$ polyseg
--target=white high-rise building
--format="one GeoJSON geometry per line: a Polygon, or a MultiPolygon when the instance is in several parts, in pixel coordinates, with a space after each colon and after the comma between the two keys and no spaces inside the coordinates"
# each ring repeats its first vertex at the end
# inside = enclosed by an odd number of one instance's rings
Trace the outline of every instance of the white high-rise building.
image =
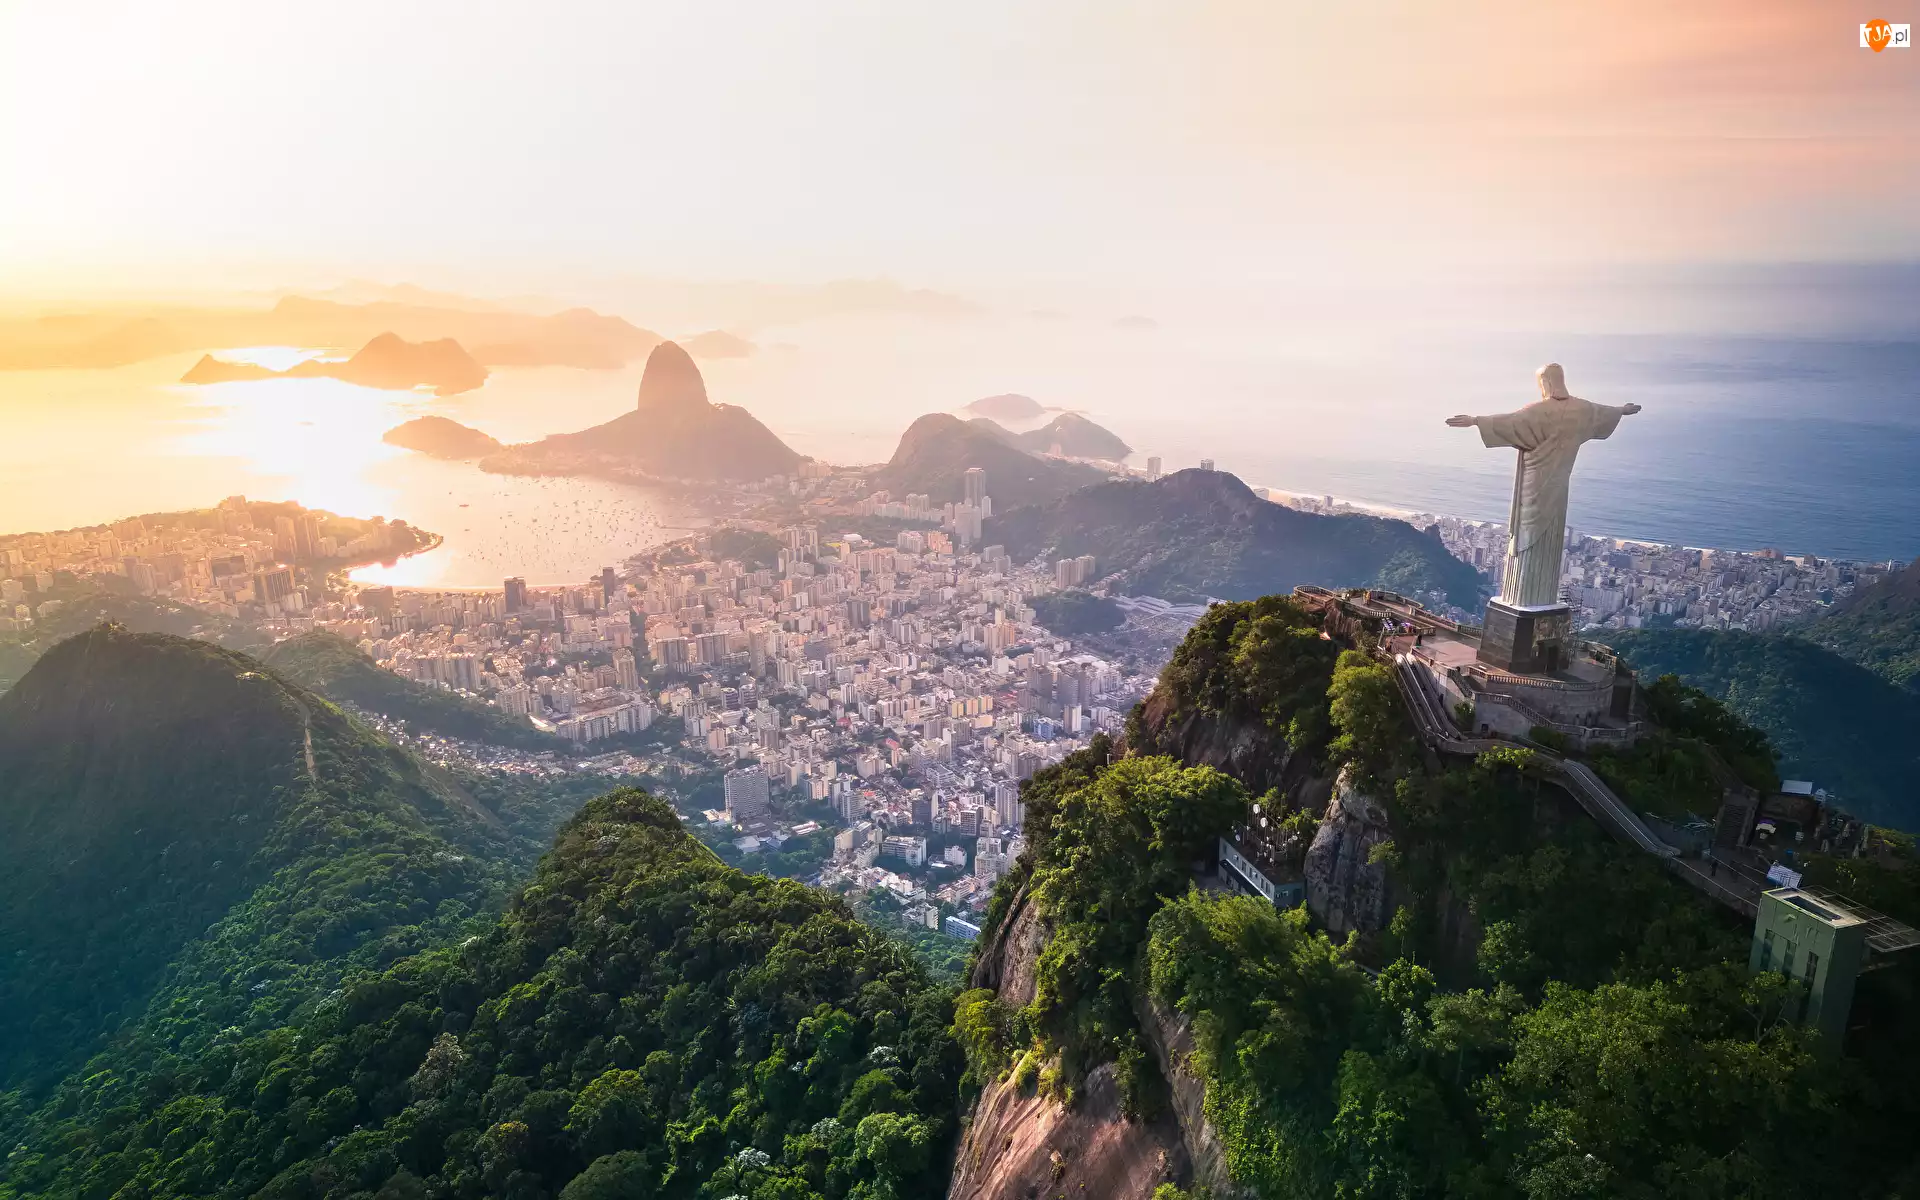
{"type": "Polygon", "coordinates": [[[756,766],[728,772],[724,779],[724,791],[726,812],[735,825],[743,826],[751,822],[764,819],[770,813],[770,790],[768,778],[764,770],[756,766]]]}
{"type": "Polygon", "coordinates": [[[992,795],[997,823],[1004,828],[1022,829],[1024,825],[1024,804],[1020,799],[1018,782],[1003,780],[992,784],[992,795]]]}

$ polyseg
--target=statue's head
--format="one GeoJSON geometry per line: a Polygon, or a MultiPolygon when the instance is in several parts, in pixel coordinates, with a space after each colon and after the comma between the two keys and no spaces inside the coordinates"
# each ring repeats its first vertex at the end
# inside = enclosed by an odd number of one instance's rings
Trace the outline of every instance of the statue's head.
{"type": "Polygon", "coordinates": [[[1571,397],[1566,387],[1563,370],[1559,363],[1550,363],[1537,370],[1536,377],[1542,400],[1557,399],[1563,400],[1571,397]]]}

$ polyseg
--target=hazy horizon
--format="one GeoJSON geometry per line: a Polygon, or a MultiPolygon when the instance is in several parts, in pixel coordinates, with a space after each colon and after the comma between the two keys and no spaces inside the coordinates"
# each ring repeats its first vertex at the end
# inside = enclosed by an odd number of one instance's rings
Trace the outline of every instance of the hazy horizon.
{"type": "MultiPolygon", "coordinates": [[[[880,460],[913,417],[1007,390],[1090,412],[1169,465],[1210,457],[1256,484],[1497,517],[1507,466],[1438,424],[1450,411],[1515,408],[1541,360],[1563,360],[1576,392],[1649,410],[1576,477],[1576,525],[1670,540],[1906,554],[1904,464],[1920,450],[1920,395],[1904,344],[1920,336],[1920,77],[1909,55],[1862,51],[1855,19],[1784,1],[1542,9],[1507,0],[1459,14],[1402,1],[1358,17],[1302,4],[976,6],[935,11],[840,0],[800,9],[591,4],[533,18],[503,3],[336,6],[322,18],[226,2],[175,10],[11,6],[0,15],[0,316],[30,340],[42,317],[211,305],[264,310],[285,294],[612,313],[669,338],[726,328],[758,343],[756,355],[707,365],[713,398],[746,406],[797,449],[838,463],[880,460]]],[[[197,496],[216,480],[391,506],[370,421],[423,402],[335,385],[298,392],[324,438],[265,419],[288,384],[224,385],[193,396],[146,368],[125,372],[0,372],[0,414],[13,434],[0,528],[43,526],[86,496],[197,496]]],[[[502,438],[568,432],[628,405],[639,363],[606,373],[504,370],[463,409],[493,414],[502,438]]]]}
{"type": "Polygon", "coordinates": [[[1550,292],[1554,277],[1756,263],[1920,262],[1920,77],[1902,55],[1861,52],[1854,19],[1792,3],[1608,6],[1606,20],[1505,0],[1467,15],[1393,3],[1359,18],[1303,4],[973,6],[935,11],[853,2],[745,10],[654,5],[588,5],[530,20],[509,4],[337,5],[323,19],[229,2],[178,8],[14,6],[0,14],[0,160],[11,167],[0,205],[0,290],[11,296],[315,287],[357,277],[498,295],[618,296],[622,280],[764,281],[782,286],[879,277],[957,293],[1096,298],[1203,314],[1209,294],[1301,300],[1323,289],[1442,294],[1492,279],[1550,292]]]}

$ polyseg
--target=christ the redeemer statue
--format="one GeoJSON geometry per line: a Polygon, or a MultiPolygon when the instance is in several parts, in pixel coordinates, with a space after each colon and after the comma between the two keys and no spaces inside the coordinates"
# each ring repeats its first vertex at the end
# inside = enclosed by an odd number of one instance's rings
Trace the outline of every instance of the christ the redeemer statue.
{"type": "Polygon", "coordinates": [[[1564,549],[1570,475],[1581,443],[1611,436],[1621,417],[1639,412],[1640,405],[1608,406],[1569,395],[1560,364],[1548,364],[1536,372],[1541,399],[1514,412],[1489,416],[1456,415],[1446,422],[1453,427],[1478,427],[1486,447],[1515,447],[1519,452],[1508,527],[1509,533],[1499,604],[1518,610],[1543,610],[1557,607],[1564,549]]]}

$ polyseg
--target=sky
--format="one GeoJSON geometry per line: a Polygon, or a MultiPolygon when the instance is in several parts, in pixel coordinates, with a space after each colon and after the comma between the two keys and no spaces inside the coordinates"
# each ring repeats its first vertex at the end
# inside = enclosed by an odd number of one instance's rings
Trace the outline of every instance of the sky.
{"type": "Polygon", "coordinates": [[[1791,0],[1390,2],[1360,7],[1288,0],[925,4],[892,0],[528,4],[524,2],[46,4],[0,0],[0,290],[41,292],[143,284],[274,283],[351,276],[538,289],[596,276],[803,281],[884,275],[959,290],[1020,284],[1153,289],[1424,282],[1482,275],[1757,262],[1911,262],[1920,256],[1920,53],[1859,49],[1858,21],[1910,15],[1791,0]]]}

